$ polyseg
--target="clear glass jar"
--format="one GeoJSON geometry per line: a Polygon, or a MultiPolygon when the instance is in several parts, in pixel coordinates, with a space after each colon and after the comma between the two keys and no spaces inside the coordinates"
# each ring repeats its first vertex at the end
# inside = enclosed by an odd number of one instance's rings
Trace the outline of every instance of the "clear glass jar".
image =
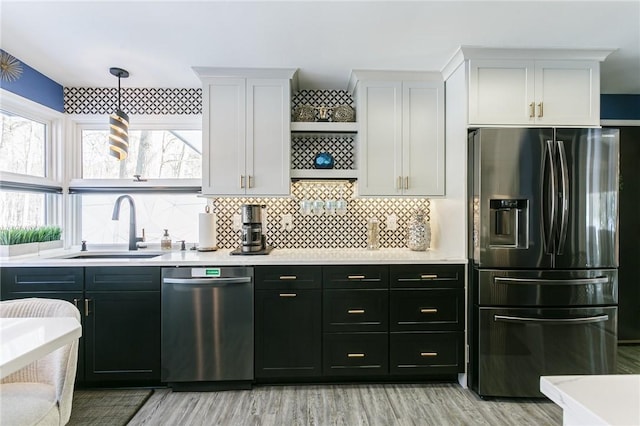
{"type": "Polygon", "coordinates": [[[430,247],[431,233],[430,224],[427,220],[425,211],[421,209],[416,209],[408,224],[407,243],[408,248],[415,251],[425,251],[430,247]]]}
{"type": "Polygon", "coordinates": [[[370,218],[367,223],[367,250],[378,250],[380,246],[379,225],[379,221],[375,218],[370,218]]]}

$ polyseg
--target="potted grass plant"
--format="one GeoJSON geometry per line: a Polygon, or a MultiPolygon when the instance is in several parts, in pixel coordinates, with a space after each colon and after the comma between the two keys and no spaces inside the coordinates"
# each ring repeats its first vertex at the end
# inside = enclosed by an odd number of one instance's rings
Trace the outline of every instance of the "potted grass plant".
{"type": "Polygon", "coordinates": [[[0,228],[0,256],[6,257],[39,252],[37,251],[62,247],[61,230],[60,226],[41,226],[37,227],[16,227],[0,228]]]}

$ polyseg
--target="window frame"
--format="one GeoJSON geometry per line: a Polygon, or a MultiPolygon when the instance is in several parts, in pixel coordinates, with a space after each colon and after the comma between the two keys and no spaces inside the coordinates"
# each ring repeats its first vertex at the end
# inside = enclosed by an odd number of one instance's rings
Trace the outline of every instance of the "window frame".
{"type": "Polygon", "coordinates": [[[31,175],[5,171],[0,170],[0,190],[9,191],[40,193],[45,195],[45,223],[50,224],[55,223],[65,227],[62,218],[66,217],[65,183],[63,170],[64,146],[63,138],[66,119],[64,113],[52,109],[1,88],[0,89],[0,109],[19,116],[45,125],[44,168],[44,176],[31,175]],[[63,195],[59,197],[51,197],[50,193],[58,193],[63,195]]]}
{"type": "MultiPolygon", "coordinates": [[[[121,179],[82,179],[82,130],[108,130],[108,115],[71,114],[67,116],[68,122],[67,131],[69,136],[70,146],[66,157],[67,187],[69,199],[68,203],[70,214],[68,220],[71,241],[75,244],[79,244],[82,237],[82,207],[80,197],[73,197],[72,194],[93,193],[97,192],[130,194],[135,193],[165,193],[169,192],[192,193],[196,196],[201,194],[202,179],[156,179],[142,176],[146,181],[135,181],[133,177],[121,179]]],[[[202,115],[139,115],[130,115],[130,130],[202,130],[202,115]]],[[[109,155],[105,148],[105,156],[109,155]]]]}

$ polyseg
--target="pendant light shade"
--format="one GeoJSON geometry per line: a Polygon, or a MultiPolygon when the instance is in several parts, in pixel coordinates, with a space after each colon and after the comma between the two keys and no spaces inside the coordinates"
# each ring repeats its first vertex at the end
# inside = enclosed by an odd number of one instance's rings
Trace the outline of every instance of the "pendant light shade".
{"type": "Polygon", "coordinates": [[[121,110],[120,102],[121,98],[120,78],[126,78],[130,75],[126,70],[119,68],[110,68],[110,73],[118,77],[118,104],[117,109],[110,117],[109,121],[110,125],[109,144],[109,153],[117,159],[122,160],[126,159],[128,155],[129,140],[128,138],[129,118],[127,114],[121,110]]]}

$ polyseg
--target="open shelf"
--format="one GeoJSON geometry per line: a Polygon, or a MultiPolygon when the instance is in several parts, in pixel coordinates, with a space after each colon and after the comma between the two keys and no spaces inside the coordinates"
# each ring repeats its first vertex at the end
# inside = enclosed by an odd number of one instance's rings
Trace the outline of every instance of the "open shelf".
{"type": "Polygon", "coordinates": [[[333,169],[292,169],[290,172],[291,179],[348,179],[353,180],[357,179],[357,170],[333,169]]]}
{"type": "Polygon", "coordinates": [[[357,122],[291,122],[291,132],[314,133],[357,133],[357,122]]]}

